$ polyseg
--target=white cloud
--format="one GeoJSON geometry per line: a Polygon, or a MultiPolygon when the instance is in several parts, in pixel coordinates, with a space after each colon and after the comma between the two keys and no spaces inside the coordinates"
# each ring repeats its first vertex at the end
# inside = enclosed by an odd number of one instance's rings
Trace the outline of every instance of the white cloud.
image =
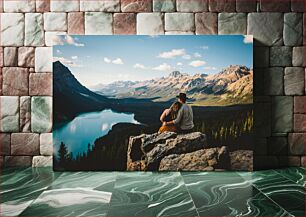
{"type": "Polygon", "coordinates": [[[108,63],[112,63],[118,65],[122,65],[123,63],[123,62],[121,58],[117,58],[113,60],[109,59],[111,58],[104,57],[104,62],[108,63]]]}
{"type": "Polygon", "coordinates": [[[172,50],[167,52],[163,52],[158,55],[159,58],[169,59],[174,58],[178,56],[182,56],[185,55],[185,50],[183,49],[172,49],[172,50]]]}
{"type": "Polygon", "coordinates": [[[67,35],[66,37],[65,35],[66,43],[72,45],[79,47],[83,47],[85,45],[81,43],[77,43],[72,36],[67,35]]]}
{"type": "Polygon", "coordinates": [[[146,68],[143,64],[137,63],[132,67],[135,68],[142,69],[146,69],[146,68]]]}
{"type": "Polygon", "coordinates": [[[118,58],[114,60],[113,59],[112,63],[118,65],[122,65],[123,63],[122,59],[118,58]]]}
{"type": "Polygon", "coordinates": [[[203,57],[202,56],[201,54],[196,52],[195,54],[194,52],[194,57],[199,58],[203,57]]]}
{"type": "Polygon", "coordinates": [[[177,66],[182,66],[184,64],[180,62],[179,63],[178,61],[177,66]]]}
{"type": "Polygon", "coordinates": [[[162,71],[169,71],[173,68],[171,66],[165,63],[162,64],[158,66],[153,68],[153,70],[162,71]]]}
{"type": "Polygon", "coordinates": [[[85,45],[81,43],[77,43],[73,37],[68,35],[55,35],[52,37],[52,41],[54,45],[62,45],[67,44],[79,47],[83,47],[85,45]]]}
{"type": "Polygon", "coordinates": [[[185,55],[181,57],[184,59],[189,60],[191,59],[191,56],[189,55],[185,55]]]}
{"type": "Polygon", "coordinates": [[[111,63],[111,59],[110,59],[106,57],[104,57],[104,62],[109,63],[111,63]]]}
{"type": "Polygon", "coordinates": [[[244,43],[246,44],[253,43],[253,35],[244,35],[244,43]]]}
{"type": "Polygon", "coordinates": [[[56,52],[56,53],[61,54],[63,53],[61,51],[57,49],[56,52]]]}
{"type": "Polygon", "coordinates": [[[214,71],[219,69],[216,67],[206,66],[208,67],[204,67],[204,70],[213,70],[214,71]]]}
{"type": "Polygon", "coordinates": [[[78,56],[73,56],[70,58],[74,60],[78,59],[78,56]]]}
{"type": "Polygon", "coordinates": [[[208,50],[210,48],[207,46],[201,46],[200,48],[204,50],[208,50]]]}
{"type": "Polygon", "coordinates": [[[73,61],[69,59],[67,59],[63,57],[55,57],[57,56],[53,57],[53,62],[59,61],[63,64],[69,67],[83,67],[83,65],[80,65],[73,61]]]}
{"type": "Polygon", "coordinates": [[[197,60],[190,62],[189,65],[195,67],[199,67],[204,65],[207,63],[205,61],[197,60]]]}

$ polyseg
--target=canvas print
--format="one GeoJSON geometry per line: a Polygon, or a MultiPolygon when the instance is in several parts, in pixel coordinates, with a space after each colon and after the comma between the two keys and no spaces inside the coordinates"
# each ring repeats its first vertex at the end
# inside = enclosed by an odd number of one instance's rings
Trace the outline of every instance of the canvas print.
{"type": "Polygon", "coordinates": [[[240,170],[251,171],[253,167],[253,37],[249,35],[220,35],[216,36],[182,35],[147,36],[56,36],[56,44],[53,48],[53,73],[54,121],[53,132],[54,154],[54,170],[68,171],[83,170],[116,171],[217,171],[240,170]]]}

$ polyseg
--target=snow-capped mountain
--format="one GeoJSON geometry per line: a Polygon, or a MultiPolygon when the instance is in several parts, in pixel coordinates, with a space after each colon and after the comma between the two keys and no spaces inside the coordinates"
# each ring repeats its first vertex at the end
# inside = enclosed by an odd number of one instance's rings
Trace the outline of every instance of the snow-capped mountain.
{"type": "Polygon", "coordinates": [[[180,92],[186,92],[189,98],[203,105],[237,104],[244,103],[252,103],[253,83],[253,70],[243,66],[235,66],[230,66],[224,69],[220,72],[212,75],[202,74],[188,75],[190,74],[183,74],[178,71],[175,71],[171,73],[166,77],[159,78],[145,81],[134,82],[130,81],[119,81],[106,85],[98,85],[92,88],[91,89],[102,95],[118,98],[125,98],[129,97],[136,98],[151,98],[155,101],[167,101],[173,99],[180,92]]]}

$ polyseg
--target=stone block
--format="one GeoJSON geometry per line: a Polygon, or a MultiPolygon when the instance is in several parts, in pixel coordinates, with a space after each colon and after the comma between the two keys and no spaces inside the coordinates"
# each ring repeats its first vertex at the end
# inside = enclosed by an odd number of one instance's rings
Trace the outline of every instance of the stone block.
{"type": "Polygon", "coordinates": [[[193,35],[196,33],[189,31],[169,31],[165,32],[165,35],[193,35]]]}
{"type": "Polygon", "coordinates": [[[44,38],[43,15],[40,13],[28,13],[26,14],[25,15],[25,46],[44,46],[44,38]]]}
{"type": "Polygon", "coordinates": [[[121,0],[121,11],[124,12],[151,12],[152,10],[152,0],[121,0]]]}
{"type": "Polygon", "coordinates": [[[111,13],[97,12],[86,12],[85,15],[85,34],[94,35],[100,34],[105,35],[111,35],[113,32],[112,22],[113,23],[112,15],[111,13]]]}
{"type": "Polygon", "coordinates": [[[1,13],[0,16],[1,23],[0,27],[1,31],[1,38],[0,45],[3,46],[23,46],[24,44],[24,32],[25,26],[24,15],[21,13],[1,13]]]}
{"type": "Polygon", "coordinates": [[[18,51],[16,47],[5,47],[4,50],[4,66],[17,66],[18,60],[18,51]]]}
{"type": "Polygon", "coordinates": [[[52,73],[30,73],[29,82],[29,95],[34,96],[52,96],[52,73]]]}
{"type": "Polygon", "coordinates": [[[40,47],[35,49],[35,72],[52,72],[52,65],[53,57],[52,48],[50,47],[40,47]]]}
{"type": "Polygon", "coordinates": [[[289,96],[275,96],[277,97],[273,97],[272,102],[272,132],[275,133],[283,133],[292,132],[293,128],[293,97],[289,96]]]}
{"type": "Polygon", "coordinates": [[[165,16],[165,30],[168,31],[194,31],[195,29],[194,15],[191,13],[166,13],[165,16]]]}
{"type": "Polygon", "coordinates": [[[303,0],[291,0],[291,11],[294,12],[305,12],[305,1],[303,0]]]}
{"type": "Polygon", "coordinates": [[[27,68],[13,67],[4,67],[3,70],[3,94],[9,96],[17,96],[28,95],[28,90],[29,86],[28,79],[29,75],[28,70],[27,68]]]}
{"type": "Polygon", "coordinates": [[[276,47],[271,47],[270,52],[270,66],[291,66],[292,62],[292,48],[287,46],[274,46],[276,47]]]}
{"type": "Polygon", "coordinates": [[[288,155],[288,142],[287,137],[270,137],[268,140],[268,154],[273,156],[276,155],[280,156],[283,155],[283,156],[288,155]]]}
{"type": "Polygon", "coordinates": [[[254,68],[270,67],[269,66],[270,54],[269,47],[255,47],[253,48],[254,52],[254,68]]]}
{"type": "Polygon", "coordinates": [[[0,47],[0,67],[3,67],[4,62],[3,64],[4,59],[3,61],[4,50],[3,47],[0,47]]]}
{"type": "Polygon", "coordinates": [[[304,156],[302,156],[301,159],[301,166],[305,168],[306,166],[306,157],[304,156]]]}
{"type": "Polygon", "coordinates": [[[52,167],[53,163],[52,156],[34,156],[33,159],[32,163],[32,167],[52,167]]]}
{"type": "Polygon", "coordinates": [[[68,13],[68,34],[81,34],[81,35],[85,33],[85,29],[84,22],[85,22],[84,13],[80,12],[71,12],[73,13],[68,13]]]}
{"type": "Polygon", "coordinates": [[[265,77],[265,93],[268,95],[283,95],[284,93],[284,87],[283,89],[284,83],[284,69],[281,67],[273,67],[267,69],[264,75],[265,77]]]}
{"type": "Polygon", "coordinates": [[[50,10],[50,0],[36,0],[36,11],[39,12],[49,12],[50,10]]]}
{"type": "Polygon", "coordinates": [[[176,3],[176,7],[178,12],[204,12],[208,11],[208,0],[177,0],[176,3]]]}
{"type": "Polygon", "coordinates": [[[16,96],[0,96],[0,131],[3,132],[18,132],[19,130],[19,98],[16,96]]]}
{"type": "Polygon", "coordinates": [[[303,14],[301,13],[285,13],[284,18],[284,44],[287,46],[299,46],[303,44],[303,14]]]}
{"type": "Polygon", "coordinates": [[[279,166],[280,168],[285,167],[299,167],[301,164],[301,157],[297,156],[280,156],[279,159],[279,166]]]}
{"type": "Polygon", "coordinates": [[[5,167],[28,167],[32,165],[32,156],[5,156],[4,161],[5,167]]]}
{"type": "MultiPolygon", "coordinates": [[[[306,45],[306,28],[303,28],[303,45],[306,45]]],[[[303,13],[303,26],[306,22],[306,13],[303,13]]]]}
{"type": "Polygon", "coordinates": [[[62,45],[63,43],[59,37],[57,36],[62,35],[67,35],[67,33],[65,32],[61,32],[55,31],[57,32],[45,32],[45,42],[46,46],[62,45]]]}
{"type": "Polygon", "coordinates": [[[306,106],[305,108],[306,101],[306,97],[304,96],[294,96],[294,113],[304,113],[302,114],[306,113],[306,106]]]}
{"type": "Polygon", "coordinates": [[[298,67],[288,67],[286,68],[285,69],[285,74],[284,78],[285,94],[288,95],[304,95],[305,91],[305,77],[304,68],[298,67]]]}
{"type": "Polygon", "coordinates": [[[292,61],[292,65],[298,67],[305,67],[306,65],[306,58],[305,47],[295,47],[293,48],[292,61]]]}
{"type": "Polygon", "coordinates": [[[80,11],[93,12],[120,12],[120,0],[94,0],[96,1],[81,0],[80,3],[80,11]]]}
{"type": "Polygon", "coordinates": [[[289,151],[291,155],[301,155],[305,156],[305,138],[306,134],[304,133],[289,133],[288,138],[289,147],[289,151]]]}
{"type": "Polygon", "coordinates": [[[306,132],[306,118],[305,114],[294,114],[294,132],[306,132]]]}
{"type": "Polygon", "coordinates": [[[236,0],[236,11],[239,12],[256,12],[257,6],[256,0],[236,0]]]}
{"type": "Polygon", "coordinates": [[[11,136],[11,151],[12,155],[38,155],[39,153],[39,134],[31,133],[12,133],[11,136]]]}
{"type": "Polygon", "coordinates": [[[176,0],[153,0],[153,11],[156,12],[174,12],[176,9],[176,0]]]}
{"type": "Polygon", "coordinates": [[[290,10],[290,0],[282,0],[275,2],[276,1],[266,0],[260,0],[260,10],[263,12],[289,12],[290,10]]]}
{"type": "Polygon", "coordinates": [[[3,86],[2,88],[3,81],[2,68],[1,66],[0,68],[0,97],[3,93],[3,86]]]}
{"type": "Polygon", "coordinates": [[[44,13],[44,27],[45,31],[67,31],[67,15],[66,13],[62,13],[46,12],[48,13],[44,13]]]}
{"type": "Polygon", "coordinates": [[[241,34],[245,35],[247,31],[247,15],[244,13],[219,13],[218,18],[218,34],[241,34]]]}
{"type": "Polygon", "coordinates": [[[195,16],[195,22],[196,34],[218,34],[218,17],[217,13],[209,13],[203,12],[205,13],[196,13],[195,16]]]}
{"type": "Polygon", "coordinates": [[[36,97],[32,97],[31,104],[31,130],[32,132],[41,133],[47,133],[51,131],[52,129],[52,97],[42,97],[34,96],[36,97]]]}
{"type": "Polygon", "coordinates": [[[30,128],[31,122],[31,97],[27,96],[22,96],[24,97],[20,97],[20,131],[23,132],[30,132],[31,130],[31,126],[30,128]]]}
{"type": "Polygon", "coordinates": [[[71,1],[64,0],[66,1],[58,0],[51,0],[50,3],[50,5],[51,11],[56,12],[66,12],[79,11],[80,9],[80,2],[75,0],[69,0],[71,1]]]}
{"type": "Polygon", "coordinates": [[[18,66],[21,67],[34,67],[35,65],[35,48],[31,47],[19,47],[18,50],[18,66]]]}
{"type": "Polygon", "coordinates": [[[4,12],[24,12],[22,13],[31,12],[35,12],[35,0],[22,0],[24,1],[16,0],[4,0],[3,3],[4,8],[4,12]]]}
{"type": "Polygon", "coordinates": [[[209,2],[209,11],[212,12],[235,12],[236,8],[236,2],[232,0],[208,0],[209,2]]]}
{"type": "Polygon", "coordinates": [[[53,155],[53,146],[52,133],[44,133],[40,134],[40,154],[43,155],[47,155],[45,156],[52,155],[53,155]]]}
{"type": "Polygon", "coordinates": [[[0,133],[0,155],[10,155],[10,139],[11,137],[9,133],[0,133]]]}
{"type": "Polygon", "coordinates": [[[132,13],[115,13],[113,19],[114,19],[113,24],[114,34],[131,35],[136,34],[136,14],[132,13]]]}
{"type": "Polygon", "coordinates": [[[281,13],[249,13],[248,16],[247,34],[249,35],[253,35],[254,37],[254,45],[257,46],[279,46],[283,45],[283,14],[281,13]]]}
{"type": "Polygon", "coordinates": [[[160,13],[138,13],[137,16],[137,34],[140,35],[159,35],[164,34],[163,17],[164,16],[160,13]],[[149,23],[150,25],[147,24],[149,23]]]}

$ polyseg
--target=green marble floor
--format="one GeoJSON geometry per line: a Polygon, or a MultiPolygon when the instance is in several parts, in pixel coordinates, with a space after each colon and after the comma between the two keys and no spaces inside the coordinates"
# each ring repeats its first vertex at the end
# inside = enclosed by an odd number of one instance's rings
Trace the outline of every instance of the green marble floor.
{"type": "Polygon", "coordinates": [[[0,194],[0,216],[305,216],[305,169],[296,167],[284,169],[253,172],[163,172],[159,173],[149,172],[53,172],[51,168],[43,168],[5,169],[1,171],[0,177],[1,181],[0,194]]]}

